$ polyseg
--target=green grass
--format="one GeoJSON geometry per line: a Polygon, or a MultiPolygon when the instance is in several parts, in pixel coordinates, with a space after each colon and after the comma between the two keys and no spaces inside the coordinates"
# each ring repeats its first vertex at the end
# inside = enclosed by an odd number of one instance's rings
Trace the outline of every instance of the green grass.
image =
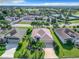
{"type": "Polygon", "coordinates": [[[22,42],[19,42],[23,44],[22,45],[19,49],[18,47],[14,55],[14,57],[17,58],[21,57],[21,55],[23,52],[23,50],[25,50],[28,44],[28,40],[27,42],[26,41],[22,42]]]}
{"type": "MultiPolygon", "coordinates": [[[[73,29],[75,27],[71,26],[66,26],[63,28],[69,28],[73,29]]],[[[62,28],[62,27],[61,26],[61,28],[62,28]]]]}
{"type": "Polygon", "coordinates": [[[33,28],[32,26],[30,27],[17,27],[15,28],[22,29],[33,28]]]}
{"type": "Polygon", "coordinates": [[[17,24],[31,24],[31,22],[26,22],[22,21],[17,24]]]}
{"type": "Polygon", "coordinates": [[[79,20],[70,20],[72,21],[68,21],[73,24],[75,23],[75,24],[79,23],[79,20]]]}
{"type": "Polygon", "coordinates": [[[79,57],[79,49],[78,49],[74,47],[72,49],[68,49],[69,46],[67,44],[67,46],[63,44],[62,43],[59,39],[54,32],[55,31],[50,30],[54,39],[54,40],[59,47],[59,50],[55,50],[56,54],[61,58],[62,57],[79,57]],[[67,48],[66,49],[66,47],[67,47],[67,48]]]}
{"type": "Polygon", "coordinates": [[[50,30],[52,35],[54,39],[54,40],[59,47],[60,48],[58,53],[58,51],[57,50],[57,55],[60,57],[64,54],[60,51],[63,51],[63,48],[60,43],[58,39],[55,35],[53,31],[51,30],[50,30]]]}
{"type": "Polygon", "coordinates": [[[79,15],[79,11],[77,11],[73,14],[75,15],[79,15]]]}
{"type": "Polygon", "coordinates": [[[0,45],[0,56],[4,53],[6,49],[4,45],[2,45],[4,46],[0,45]]]}

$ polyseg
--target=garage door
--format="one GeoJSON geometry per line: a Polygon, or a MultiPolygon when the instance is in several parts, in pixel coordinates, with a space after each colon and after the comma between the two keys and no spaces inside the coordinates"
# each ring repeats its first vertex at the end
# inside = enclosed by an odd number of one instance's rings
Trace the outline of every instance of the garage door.
{"type": "Polygon", "coordinates": [[[8,39],[8,43],[18,43],[19,41],[20,40],[8,39]]]}
{"type": "Polygon", "coordinates": [[[53,42],[53,40],[51,39],[41,39],[44,43],[48,43],[49,44],[53,42]]]}
{"type": "Polygon", "coordinates": [[[18,43],[20,39],[16,37],[6,37],[7,42],[10,43],[18,43]]]}

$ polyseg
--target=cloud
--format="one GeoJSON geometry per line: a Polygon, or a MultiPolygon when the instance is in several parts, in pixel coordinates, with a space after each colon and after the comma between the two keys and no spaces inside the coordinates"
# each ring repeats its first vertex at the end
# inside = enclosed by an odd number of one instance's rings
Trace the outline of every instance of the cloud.
{"type": "Polygon", "coordinates": [[[58,3],[53,3],[55,2],[49,3],[38,3],[40,4],[36,3],[29,3],[24,0],[0,0],[0,5],[6,6],[10,5],[9,6],[11,5],[16,6],[79,6],[79,2],[70,2],[66,3],[68,2],[64,2],[60,3],[62,2],[58,3]]]}
{"type": "Polygon", "coordinates": [[[24,3],[26,1],[22,0],[13,0],[12,3],[24,3]]]}
{"type": "Polygon", "coordinates": [[[78,3],[76,2],[72,3],[74,2],[71,2],[67,3],[45,3],[41,5],[50,6],[79,6],[79,1],[78,3]]]}
{"type": "MultiPolygon", "coordinates": [[[[34,4],[32,5],[41,6],[79,6],[79,2],[74,2],[76,3],[70,2],[68,3],[48,3],[38,4],[34,4]]],[[[28,4],[31,5],[33,4],[28,4]]]]}
{"type": "Polygon", "coordinates": [[[46,3],[34,4],[27,4],[29,3],[25,4],[18,4],[16,5],[25,6],[79,6],[79,2],[77,3],[46,3]]]}
{"type": "Polygon", "coordinates": [[[12,4],[20,3],[24,3],[26,1],[22,0],[0,0],[0,4],[7,4],[11,3],[12,4]]]}

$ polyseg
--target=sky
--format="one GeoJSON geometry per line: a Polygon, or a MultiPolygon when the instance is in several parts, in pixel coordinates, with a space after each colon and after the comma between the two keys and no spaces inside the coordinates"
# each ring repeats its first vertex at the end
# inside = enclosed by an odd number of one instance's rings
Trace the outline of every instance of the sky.
{"type": "Polygon", "coordinates": [[[25,6],[23,5],[32,6],[43,6],[41,5],[46,6],[56,6],[63,5],[61,6],[68,5],[66,6],[71,6],[75,5],[73,6],[79,5],[79,0],[0,0],[0,5],[21,5],[25,6]]]}

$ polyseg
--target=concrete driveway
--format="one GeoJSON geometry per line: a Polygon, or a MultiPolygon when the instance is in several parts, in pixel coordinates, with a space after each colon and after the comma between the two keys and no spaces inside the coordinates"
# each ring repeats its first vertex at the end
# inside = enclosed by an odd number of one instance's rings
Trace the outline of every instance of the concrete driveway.
{"type": "Polygon", "coordinates": [[[14,56],[14,52],[15,52],[18,45],[18,43],[14,44],[9,43],[9,44],[6,45],[6,49],[5,53],[0,57],[3,58],[13,58],[14,56]]]}
{"type": "Polygon", "coordinates": [[[44,58],[47,59],[59,58],[56,56],[54,49],[53,50],[53,46],[52,43],[46,44],[46,47],[44,48],[45,54],[44,58]]]}

